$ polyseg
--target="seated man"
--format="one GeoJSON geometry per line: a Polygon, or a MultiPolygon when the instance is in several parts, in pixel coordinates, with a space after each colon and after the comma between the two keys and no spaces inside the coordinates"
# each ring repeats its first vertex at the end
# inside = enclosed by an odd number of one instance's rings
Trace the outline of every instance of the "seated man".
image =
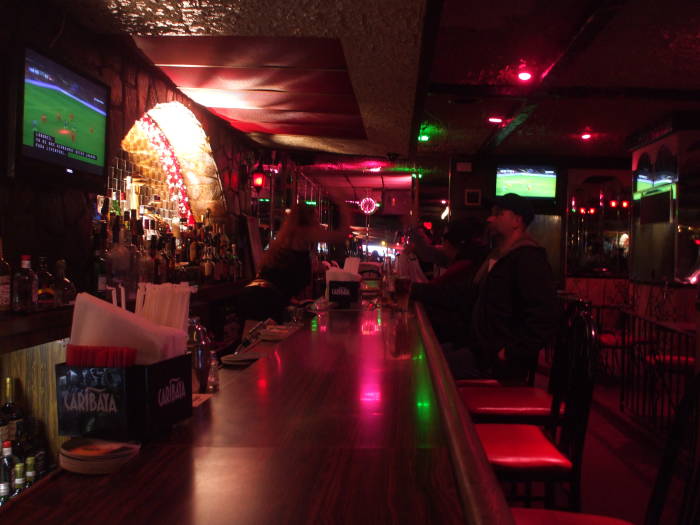
{"type": "Polygon", "coordinates": [[[558,319],[555,286],[545,250],[526,232],[527,228],[535,216],[529,201],[515,194],[508,194],[495,200],[488,222],[489,229],[498,239],[497,247],[482,264],[474,279],[478,292],[472,314],[469,342],[469,349],[447,354],[454,375],[459,378],[496,376],[503,379],[518,381],[524,380],[536,362],[540,350],[548,343],[555,332],[558,319]]]}

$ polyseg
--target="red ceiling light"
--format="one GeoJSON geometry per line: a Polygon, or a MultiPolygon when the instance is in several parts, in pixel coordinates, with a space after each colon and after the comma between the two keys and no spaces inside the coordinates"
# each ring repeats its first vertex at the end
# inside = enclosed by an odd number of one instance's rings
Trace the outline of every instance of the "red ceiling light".
{"type": "Polygon", "coordinates": [[[585,208],[580,208],[579,212],[582,214],[586,214],[587,212],[585,208]]]}
{"type": "Polygon", "coordinates": [[[261,172],[257,172],[253,174],[253,187],[257,190],[259,191],[264,185],[265,175],[261,172]]]}
{"type": "Polygon", "coordinates": [[[628,208],[629,206],[629,202],[625,200],[624,199],[621,203],[622,208],[628,208]]]}
{"type": "Polygon", "coordinates": [[[518,79],[521,81],[526,82],[532,79],[532,75],[530,72],[526,71],[521,71],[518,75],[518,79]]]}
{"type": "Polygon", "coordinates": [[[498,124],[503,123],[503,118],[493,116],[495,117],[489,117],[488,120],[489,123],[498,124]]]}
{"type": "Polygon", "coordinates": [[[616,208],[618,206],[618,202],[615,200],[611,200],[609,204],[610,207],[612,208],[616,208]]]}
{"type": "Polygon", "coordinates": [[[588,213],[592,215],[596,213],[596,209],[594,208],[589,208],[588,213]]]}
{"type": "Polygon", "coordinates": [[[586,141],[591,139],[592,137],[591,133],[587,132],[584,133],[580,135],[581,140],[582,140],[586,141]]]}

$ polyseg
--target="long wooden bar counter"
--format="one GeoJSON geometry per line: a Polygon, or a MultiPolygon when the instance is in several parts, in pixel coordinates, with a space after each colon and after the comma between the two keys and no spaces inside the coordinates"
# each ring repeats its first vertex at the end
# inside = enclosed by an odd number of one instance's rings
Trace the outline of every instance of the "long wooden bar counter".
{"type": "Polygon", "coordinates": [[[91,477],[62,472],[30,491],[0,513],[3,523],[159,523],[176,524],[401,523],[442,524],[475,522],[464,515],[448,443],[427,364],[426,353],[416,318],[383,310],[329,312],[321,315],[283,342],[256,347],[264,356],[245,370],[222,369],[220,392],[194,411],[192,418],[161,438],[144,445],[138,457],[114,475],[91,477]]]}

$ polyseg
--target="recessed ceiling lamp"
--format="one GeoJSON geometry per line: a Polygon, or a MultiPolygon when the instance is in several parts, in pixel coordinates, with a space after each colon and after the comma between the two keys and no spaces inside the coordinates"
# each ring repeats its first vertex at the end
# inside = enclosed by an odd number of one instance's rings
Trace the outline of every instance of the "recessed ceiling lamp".
{"type": "Polygon", "coordinates": [[[490,117],[488,118],[488,122],[495,124],[499,124],[503,122],[503,118],[493,116],[495,117],[490,117]]]}
{"type": "Polygon", "coordinates": [[[586,141],[591,139],[592,138],[592,134],[588,132],[585,132],[580,135],[581,140],[582,140],[586,141]]]}
{"type": "Polygon", "coordinates": [[[521,71],[518,75],[518,79],[521,81],[526,82],[532,79],[532,75],[530,72],[526,71],[521,71]]]}

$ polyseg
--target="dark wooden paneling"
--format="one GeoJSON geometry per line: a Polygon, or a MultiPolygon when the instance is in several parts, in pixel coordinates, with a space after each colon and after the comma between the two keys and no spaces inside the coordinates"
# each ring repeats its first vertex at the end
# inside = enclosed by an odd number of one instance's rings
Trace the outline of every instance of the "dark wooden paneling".
{"type": "Polygon", "coordinates": [[[45,435],[54,458],[60,446],[67,439],[58,435],[58,423],[56,413],[56,393],[54,365],[65,361],[65,344],[68,340],[59,340],[0,355],[0,370],[3,377],[11,377],[15,378],[17,400],[29,415],[39,420],[42,424],[45,435]]]}

